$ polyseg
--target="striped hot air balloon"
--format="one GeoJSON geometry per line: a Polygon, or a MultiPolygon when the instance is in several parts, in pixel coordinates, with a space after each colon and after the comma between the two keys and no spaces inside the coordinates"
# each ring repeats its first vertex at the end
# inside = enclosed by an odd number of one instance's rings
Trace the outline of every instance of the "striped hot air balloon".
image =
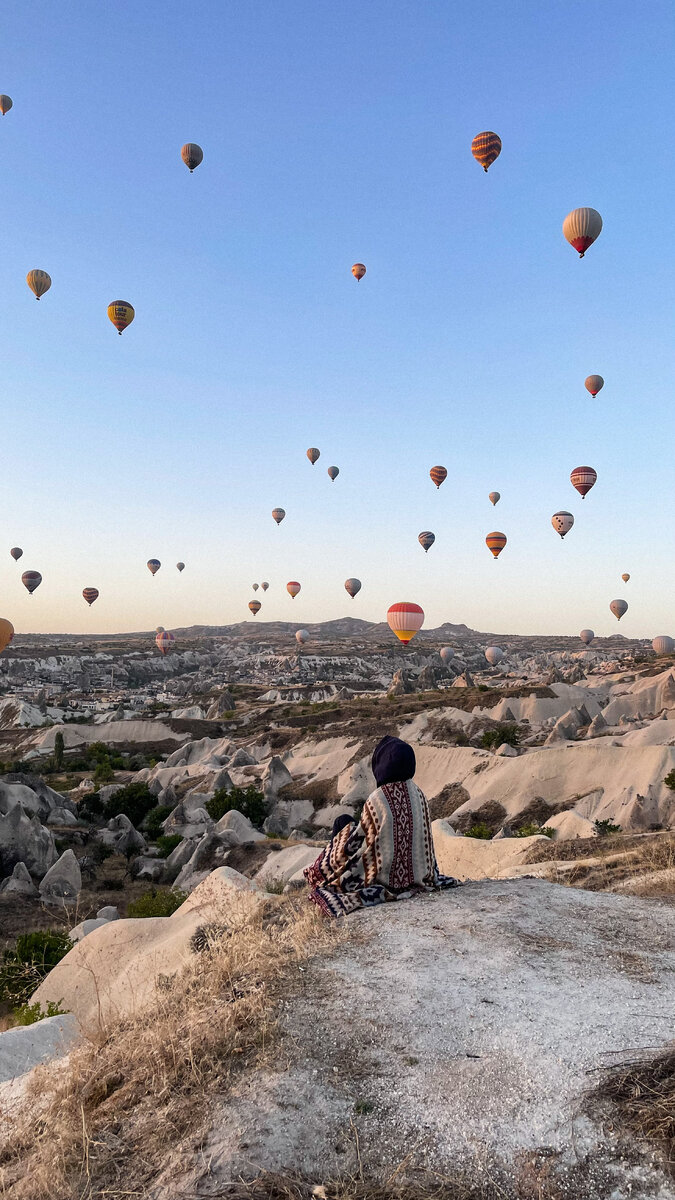
{"type": "Polygon", "coordinates": [[[14,628],[10,621],[4,618],[0,618],[0,652],[2,652],[12,641],[14,634],[14,628]]]}
{"type": "Polygon", "coordinates": [[[203,160],[203,151],[201,147],[194,143],[186,143],[182,148],[181,153],[181,157],[184,163],[188,168],[191,174],[203,160]]]}
{"type": "Polygon", "coordinates": [[[496,560],[507,543],[506,535],[498,531],[496,531],[488,534],[485,540],[487,546],[496,560]]]}
{"type": "Polygon", "coordinates": [[[178,570],[180,574],[185,568],[185,563],[181,561],[176,564],[177,570],[178,570]]]}
{"type": "Polygon", "coordinates": [[[485,657],[488,663],[492,666],[496,666],[504,657],[504,652],[499,646],[490,646],[485,651],[485,657]]]}
{"type": "Polygon", "coordinates": [[[570,478],[571,483],[579,493],[583,500],[594,485],[597,479],[597,474],[595,469],[585,466],[575,468],[571,473],[570,478]]]}
{"type": "Polygon", "coordinates": [[[593,630],[589,629],[584,629],[580,632],[579,637],[583,644],[587,646],[591,644],[594,639],[595,635],[593,630]]]}
{"type": "Polygon", "coordinates": [[[85,587],[82,593],[83,597],[88,605],[91,606],[99,596],[99,590],[93,587],[85,587]]]}
{"type": "Polygon", "coordinates": [[[331,466],[326,470],[332,482],[334,482],[337,477],[339,473],[339,468],[336,466],[331,466]]]}
{"type": "Polygon", "coordinates": [[[488,497],[493,506],[497,504],[501,497],[499,492],[495,491],[490,492],[488,497]]]}
{"type": "Polygon", "coordinates": [[[628,605],[626,601],[622,599],[616,599],[609,603],[610,611],[620,620],[628,609],[628,605]]]}
{"type": "Polygon", "coordinates": [[[430,469],[429,475],[431,479],[438,489],[447,477],[447,469],[442,466],[435,466],[430,469]]]}
{"type": "Polygon", "coordinates": [[[260,611],[261,607],[260,601],[256,600],[251,600],[248,605],[249,609],[254,616],[260,611]]]}
{"type": "Polygon", "coordinates": [[[589,375],[586,379],[584,385],[587,391],[595,398],[604,385],[604,379],[598,375],[589,375]]]}
{"type": "Polygon", "coordinates": [[[32,570],[28,570],[23,573],[21,579],[22,583],[31,595],[41,583],[43,578],[39,572],[32,570]]]}
{"type": "Polygon", "coordinates": [[[13,106],[13,101],[8,95],[4,94],[0,94],[0,113],[4,116],[13,106]]]}
{"type": "Polygon", "coordinates": [[[675,643],[672,638],[666,635],[661,635],[654,638],[652,642],[652,648],[657,655],[666,654],[671,654],[675,648],[675,643]]]}
{"type": "Polygon", "coordinates": [[[161,562],[157,559],[151,558],[146,564],[153,577],[161,567],[161,562]]]}
{"type": "Polygon", "coordinates": [[[435,541],[435,534],[430,531],[423,531],[418,536],[418,541],[423,548],[426,554],[435,541]]]}
{"type": "Polygon", "coordinates": [[[279,525],[284,519],[286,514],[284,508],[276,508],[272,510],[272,515],[275,522],[279,525]]]}
{"type": "Polygon", "coordinates": [[[366,266],[362,263],[355,263],[351,269],[352,273],[358,282],[365,276],[366,272],[366,266]]]}
{"type": "Polygon", "coordinates": [[[300,592],[301,588],[301,584],[296,581],[289,581],[286,586],[288,592],[292,599],[300,592]]]}
{"type": "Polygon", "coordinates": [[[135,315],[135,309],[126,301],[118,300],[111,303],[108,307],[107,311],[109,319],[114,325],[120,335],[134,319],[135,315]]]}
{"type": "Polygon", "coordinates": [[[306,450],[306,455],[312,465],[314,465],[320,456],[320,450],[315,447],[311,447],[306,450]]]}
{"type": "Polygon", "coordinates": [[[581,258],[597,238],[602,230],[603,224],[601,216],[595,209],[586,207],[576,209],[569,213],[565,219],[562,227],[564,236],[570,245],[577,250],[581,258]]]}
{"type": "Polygon", "coordinates": [[[347,579],[344,585],[346,590],[353,600],[361,589],[362,585],[359,579],[353,577],[347,579]]]}
{"type": "Polygon", "coordinates": [[[298,645],[302,646],[308,641],[310,636],[308,631],[304,629],[296,630],[295,638],[298,645]]]}
{"type": "Polygon", "coordinates": [[[497,134],[491,131],[484,131],[474,137],[471,144],[471,151],[473,156],[480,164],[486,173],[491,165],[497,158],[501,152],[502,146],[501,140],[497,134]]]}
{"type": "Polygon", "coordinates": [[[565,510],[560,510],[553,515],[551,519],[552,526],[559,534],[563,539],[573,526],[574,521],[573,515],[565,510]]]}
{"type": "Polygon", "coordinates": [[[9,551],[12,557],[16,562],[23,556],[23,552],[22,548],[18,547],[14,547],[9,551]]]}
{"type": "Polygon", "coordinates": [[[52,282],[51,278],[47,272],[39,269],[34,269],[29,271],[26,277],[27,284],[38,300],[48,291],[51,286],[52,282]]]}
{"type": "Polygon", "coordinates": [[[409,602],[398,602],[389,607],[387,614],[387,620],[390,628],[397,638],[404,644],[408,644],[420,629],[424,621],[424,611],[419,605],[409,602]]]}
{"type": "Polygon", "coordinates": [[[166,656],[171,649],[175,641],[174,635],[170,632],[162,628],[156,635],[155,642],[162,656],[166,656]]]}

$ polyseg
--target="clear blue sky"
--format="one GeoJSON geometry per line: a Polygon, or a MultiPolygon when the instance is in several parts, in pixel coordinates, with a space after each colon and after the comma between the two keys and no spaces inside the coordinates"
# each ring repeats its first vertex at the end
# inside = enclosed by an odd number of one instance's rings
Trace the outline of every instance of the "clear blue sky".
{"type": "Polygon", "coordinates": [[[447,619],[490,631],[673,635],[673,391],[675,358],[672,110],[675,15],[671,2],[476,3],[471,0],[245,0],[134,0],[110,4],[11,0],[3,6],[1,87],[15,103],[0,123],[2,222],[0,354],[3,404],[1,610],[20,631],[113,631],[242,620],[254,580],[272,583],[259,618],[313,621],[349,614],[379,621],[394,600],[418,600],[431,627],[447,619]],[[561,222],[570,209],[588,204],[602,212],[604,233],[581,262],[562,237],[561,222]],[[504,150],[487,177],[470,155],[471,138],[485,128],[499,132],[504,150]],[[105,316],[108,303],[120,297],[136,306],[136,320],[120,339],[105,316]],[[572,467],[594,465],[599,483],[583,503],[568,481],[572,467]],[[33,266],[49,270],[54,286],[38,305],[24,282],[33,266]],[[179,157],[188,139],[204,147],[204,162],[191,177],[179,157]],[[577,523],[563,543],[551,528],[550,515],[570,508],[577,523]],[[483,543],[492,528],[506,532],[509,544],[496,564],[483,543]],[[26,567],[42,571],[43,584],[31,599],[17,580],[26,567]],[[606,388],[593,401],[582,385],[589,372],[603,374],[606,388]],[[609,600],[624,596],[631,606],[619,627],[608,611],[609,600]],[[437,493],[427,472],[437,462],[449,468],[448,480],[437,493]],[[426,557],[416,539],[424,528],[436,532],[437,542],[426,557]],[[90,611],[80,596],[83,586],[98,586],[102,596],[90,611]],[[355,602],[342,589],[351,574],[364,582],[355,602]],[[358,286],[349,269],[359,259],[369,272],[358,286]],[[294,603],[284,591],[289,578],[304,584],[294,603]],[[150,556],[164,563],[154,580],[144,565],[150,556]],[[323,452],[313,469],[304,456],[310,444],[323,452]],[[279,529],[269,514],[276,504],[288,512],[279,529]],[[17,567],[8,555],[14,543],[26,551],[17,567]],[[342,472],[333,485],[325,473],[333,462],[342,472]],[[492,488],[503,494],[495,510],[486,498],[492,488]]]}

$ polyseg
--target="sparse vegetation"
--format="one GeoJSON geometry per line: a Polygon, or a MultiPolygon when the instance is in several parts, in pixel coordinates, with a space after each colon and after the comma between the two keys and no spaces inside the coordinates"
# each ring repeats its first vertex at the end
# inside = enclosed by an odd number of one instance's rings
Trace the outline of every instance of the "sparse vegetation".
{"type": "Polygon", "coordinates": [[[157,838],[157,844],[159,851],[159,856],[164,859],[168,858],[171,853],[183,840],[182,835],[177,834],[171,835],[162,835],[157,838]]]}
{"type": "Polygon", "coordinates": [[[122,814],[126,815],[134,826],[138,828],[145,818],[156,805],[155,798],[150,792],[145,783],[130,783],[111,796],[104,806],[103,815],[107,820],[122,814]]]}
{"type": "Polygon", "coordinates": [[[470,837],[483,840],[490,840],[493,836],[491,829],[484,822],[477,822],[470,826],[464,836],[470,837]]]}
{"type": "Polygon", "coordinates": [[[606,819],[602,820],[596,820],[593,824],[598,835],[605,836],[619,833],[623,830],[620,825],[613,824],[610,820],[606,819]]]}
{"type": "Polygon", "coordinates": [[[58,731],[55,736],[53,758],[55,770],[59,770],[63,769],[64,763],[64,739],[62,731],[58,731]]]}
{"type": "Polygon", "coordinates": [[[513,724],[500,724],[494,728],[486,730],[481,737],[481,746],[485,749],[497,749],[504,744],[514,747],[518,747],[520,740],[520,731],[517,725],[513,724]]]}
{"type": "Polygon", "coordinates": [[[553,839],[555,832],[554,828],[547,826],[541,826],[534,822],[526,822],[517,829],[513,831],[513,835],[520,838],[541,835],[545,836],[553,839]]]}
{"type": "Polygon", "coordinates": [[[164,821],[168,818],[172,811],[172,807],[168,805],[159,805],[151,809],[145,817],[143,824],[144,829],[152,840],[159,837],[162,833],[164,821]]]}
{"type": "Polygon", "coordinates": [[[44,1010],[39,1002],[32,1004],[25,1004],[15,1008],[12,1015],[14,1024],[18,1026],[26,1026],[34,1024],[43,1019],[66,1014],[67,1010],[60,1008],[60,1002],[48,1001],[46,1010],[44,1010]]]}
{"type": "Polygon", "coordinates": [[[675,767],[667,774],[663,781],[663,782],[670,790],[675,790],[675,767]]]}
{"type": "Polygon", "coordinates": [[[167,917],[172,915],[184,902],[187,898],[187,894],[178,889],[162,890],[153,888],[129,904],[127,910],[127,917],[134,918],[167,917]]]}
{"type": "Polygon", "coordinates": [[[67,933],[61,932],[40,930],[20,935],[17,940],[13,949],[4,950],[0,967],[0,1002],[8,1003],[14,1008],[26,1005],[31,995],[51,970],[73,947],[67,933]]]}
{"type": "Polygon", "coordinates": [[[280,877],[271,877],[265,883],[265,891],[269,894],[281,895],[284,891],[285,885],[285,881],[280,877]]]}
{"type": "Polygon", "coordinates": [[[594,1097],[602,1101],[609,1102],[614,1110],[613,1124],[617,1133],[629,1132],[638,1138],[652,1142],[660,1149],[671,1171],[675,1165],[675,1050],[672,1049],[651,1059],[633,1062],[608,1075],[596,1090],[594,1097]]]}
{"type": "Polygon", "coordinates": [[[254,826],[261,826],[266,816],[263,794],[254,785],[250,785],[246,788],[235,787],[228,791],[224,789],[218,789],[206,804],[206,809],[210,817],[217,821],[229,811],[237,810],[250,820],[254,826]]]}

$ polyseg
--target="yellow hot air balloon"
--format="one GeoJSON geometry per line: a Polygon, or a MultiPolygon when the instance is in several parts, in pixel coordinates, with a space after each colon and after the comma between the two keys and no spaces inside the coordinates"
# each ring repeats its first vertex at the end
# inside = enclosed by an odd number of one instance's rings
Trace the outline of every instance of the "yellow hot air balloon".
{"type": "Polygon", "coordinates": [[[495,133],[491,131],[484,131],[475,136],[472,141],[471,148],[472,155],[480,164],[486,173],[501,152],[502,144],[500,137],[495,133]]]}
{"type": "Polygon", "coordinates": [[[34,269],[29,271],[26,277],[26,282],[38,300],[48,291],[51,286],[52,280],[48,273],[39,269],[34,269]]]}
{"type": "Polygon", "coordinates": [[[414,602],[399,602],[390,606],[387,613],[387,621],[391,630],[403,644],[408,644],[420,629],[424,621],[424,610],[414,602]]]}
{"type": "Polygon", "coordinates": [[[0,617],[0,654],[11,642],[14,635],[14,626],[6,619],[0,617]]]}
{"type": "Polygon", "coordinates": [[[134,319],[135,315],[135,309],[126,301],[122,300],[118,300],[113,302],[109,305],[107,310],[108,316],[120,335],[134,319]]]}
{"type": "Polygon", "coordinates": [[[261,604],[258,600],[254,600],[249,602],[248,606],[253,616],[257,615],[261,608],[261,604]]]}

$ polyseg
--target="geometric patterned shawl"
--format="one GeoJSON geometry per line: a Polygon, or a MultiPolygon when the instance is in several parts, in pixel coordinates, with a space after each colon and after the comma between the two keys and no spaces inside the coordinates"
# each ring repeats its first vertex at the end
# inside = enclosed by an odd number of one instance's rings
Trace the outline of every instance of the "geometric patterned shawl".
{"type": "Polygon", "coordinates": [[[338,917],[360,908],[408,897],[423,891],[458,886],[458,880],[439,874],[434,851],[429,810],[425,796],[412,780],[388,783],[373,792],[365,802],[359,823],[352,822],[340,831],[304,874],[311,888],[309,899],[318,905],[326,915],[338,917]]]}

